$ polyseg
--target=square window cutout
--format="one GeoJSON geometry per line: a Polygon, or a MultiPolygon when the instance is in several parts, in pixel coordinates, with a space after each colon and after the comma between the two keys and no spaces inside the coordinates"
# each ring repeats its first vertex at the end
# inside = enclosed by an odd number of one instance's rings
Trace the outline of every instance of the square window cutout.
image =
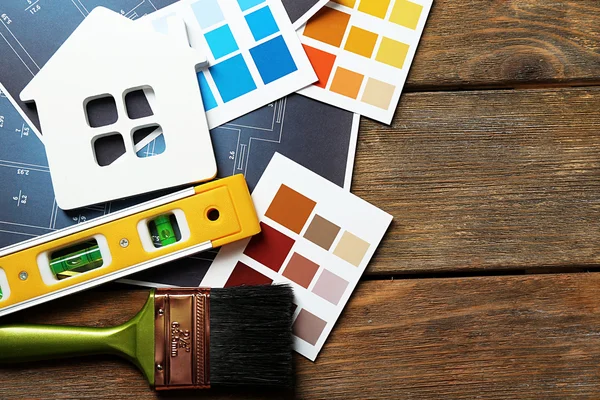
{"type": "Polygon", "coordinates": [[[147,86],[146,87],[131,89],[125,92],[124,101],[128,117],[131,119],[138,119],[148,117],[154,115],[151,104],[155,97],[154,91],[151,87],[147,86]]]}
{"type": "Polygon", "coordinates": [[[124,140],[122,135],[118,133],[111,133],[93,139],[92,145],[96,161],[100,167],[105,167],[111,164],[124,154],[126,150],[124,140]]]}
{"type": "Polygon", "coordinates": [[[162,154],[166,149],[166,144],[162,128],[159,124],[154,124],[149,126],[135,129],[132,136],[135,150],[138,158],[144,158],[156,156],[162,154]]]}
{"type": "Polygon", "coordinates": [[[84,103],[84,107],[86,116],[86,121],[90,127],[94,128],[106,126],[114,124],[118,119],[118,114],[114,97],[109,94],[104,94],[86,100],[84,103]]]}

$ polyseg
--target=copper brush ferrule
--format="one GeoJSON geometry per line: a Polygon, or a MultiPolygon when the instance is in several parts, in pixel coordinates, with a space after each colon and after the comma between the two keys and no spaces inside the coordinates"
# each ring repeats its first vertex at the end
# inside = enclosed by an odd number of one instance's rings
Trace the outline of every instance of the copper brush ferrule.
{"type": "Polygon", "coordinates": [[[162,289],[157,291],[154,298],[155,318],[155,364],[156,368],[154,385],[156,390],[179,389],[206,389],[210,387],[210,289],[197,288],[199,289],[162,289]]]}
{"type": "Polygon", "coordinates": [[[125,358],[137,365],[152,386],[158,390],[179,389],[206,389],[212,386],[243,386],[252,385],[265,387],[288,388],[293,387],[292,344],[291,330],[293,291],[288,285],[267,285],[214,289],[192,288],[160,289],[152,291],[142,310],[128,322],[115,327],[102,328],[22,325],[0,326],[0,365],[96,354],[114,354],[125,358]]]}

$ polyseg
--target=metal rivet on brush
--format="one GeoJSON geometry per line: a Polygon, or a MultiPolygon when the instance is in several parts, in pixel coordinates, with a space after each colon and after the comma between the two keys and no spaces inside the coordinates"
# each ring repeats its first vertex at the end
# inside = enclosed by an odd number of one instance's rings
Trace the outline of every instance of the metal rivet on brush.
{"type": "Polygon", "coordinates": [[[163,314],[164,316],[164,308],[163,310],[162,308],[158,310],[158,314],[162,316],[163,314]]]}
{"type": "Polygon", "coordinates": [[[159,363],[156,367],[158,371],[162,371],[163,370],[163,366],[160,364],[159,363]]]}
{"type": "Polygon", "coordinates": [[[28,278],[28,273],[25,271],[23,271],[19,273],[19,279],[23,281],[27,280],[28,278]]]}

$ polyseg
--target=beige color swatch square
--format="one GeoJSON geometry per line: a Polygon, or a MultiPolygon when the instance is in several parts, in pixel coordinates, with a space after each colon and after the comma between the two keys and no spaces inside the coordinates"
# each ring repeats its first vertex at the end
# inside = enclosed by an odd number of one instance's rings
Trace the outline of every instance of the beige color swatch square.
{"type": "Polygon", "coordinates": [[[359,267],[366,253],[369,248],[370,244],[349,232],[345,231],[342,236],[334,251],[334,254],[355,266],[359,267]]]}
{"type": "Polygon", "coordinates": [[[391,101],[395,90],[395,86],[389,84],[375,79],[373,78],[369,78],[365,90],[361,99],[362,102],[378,107],[382,109],[387,110],[390,106],[391,101]]]}

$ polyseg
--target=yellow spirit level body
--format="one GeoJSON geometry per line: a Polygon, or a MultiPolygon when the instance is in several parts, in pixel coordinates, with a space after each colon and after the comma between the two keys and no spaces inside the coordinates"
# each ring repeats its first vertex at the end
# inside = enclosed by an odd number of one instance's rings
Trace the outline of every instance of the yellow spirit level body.
{"type": "Polygon", "coordinates": [[[241,174],[191,188],[59,231],[23,242],[0,250],[0,287],[3,293],[0,303],[0,316],[114,280],[145,269],[255,235],[261,230],[246,182],[241,174]],[[75,273],[64,279],[56,279],[49,267],[51,256],[56,250],[91,240],[97,241],[102,254],[103,264],[99,267],[83,273],[75,273]],[[178,241],[163,247],[154,247],[148,226],[148,222],[162,215],[175,215],[181,234],[178,241]]]}

